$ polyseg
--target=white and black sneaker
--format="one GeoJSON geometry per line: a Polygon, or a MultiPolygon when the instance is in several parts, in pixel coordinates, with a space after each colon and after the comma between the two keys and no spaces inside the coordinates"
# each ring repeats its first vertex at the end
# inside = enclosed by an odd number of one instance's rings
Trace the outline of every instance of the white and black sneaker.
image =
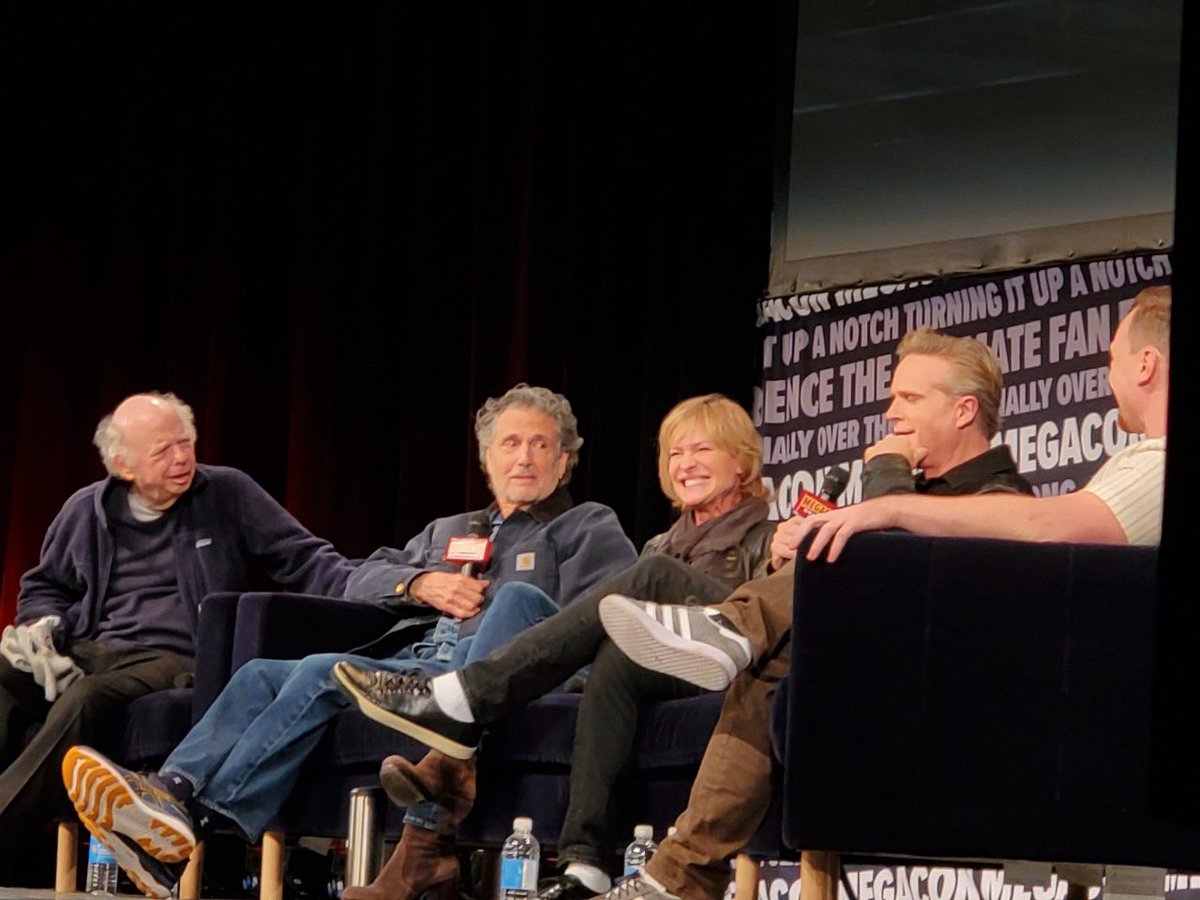
{"type": "Polygon", "coordinates": [[[681,900],[678,896],[668,891],[659,883],[643,872],[623,880],[606,893],[598,896],[592,900],[681,900]]]}
{"type": "Polygon", "coordinates": [[[712,691],[725,690],[738,673],[752,662],[752,649],[749,640],[741,635],[732,623],[715,611],[704,607],[666,604],[638,600],[613,593],[603,598],[599,605],[599,616],[609,637],[629,658],[642,667],[667,674],[712,691]]]}

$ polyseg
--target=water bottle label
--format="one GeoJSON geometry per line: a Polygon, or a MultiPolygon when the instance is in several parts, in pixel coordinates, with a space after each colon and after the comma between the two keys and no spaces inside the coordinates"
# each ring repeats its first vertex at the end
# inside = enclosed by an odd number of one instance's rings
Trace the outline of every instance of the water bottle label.
{"type": "Polygon", "coordinates": [[[88,850],[88,860],[85,890],[96,896],[106,895],[110,896],[116,894],[117,886],[118,865],[110,850],[91,835],[88,850]]]}
{"type": "Polygon", "coordinates": [[[624,869],[624,877],[628,878],[634,875],[640,874],[645,867],[641,865],[631,865],[627,863],[624,869]]]}
{"type": "Polygon", "coordinates": [[[538,872],[538,861],[506,858],[501,862],[500,886],[503,891],[536,891],[538,872]]]}
{"type": "Polygon", "coordinates": [[[115,857],[108,848],[94,837],[89,840],[88,864],[111,864],[116,865],[117,862],[115,857]]]}

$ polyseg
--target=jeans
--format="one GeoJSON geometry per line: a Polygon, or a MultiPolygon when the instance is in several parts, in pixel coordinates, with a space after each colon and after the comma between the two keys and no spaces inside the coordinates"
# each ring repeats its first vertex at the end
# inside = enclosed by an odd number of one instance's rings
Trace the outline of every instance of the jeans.
{"type": "MultiPolygon", "coordinates": [[[[500,587],[488,607],[487,613],[476,634],[463,640],[472,642],[465,662],[488,655],[508,643],[510,639],[544,619],[558,612],[559,608],[545,592],[533,585],[511,581],[500,587]]],[[[444,810],[435,800],[410,805],[406,810],[404,820],[406,824],[437,832],[444,810]]]]}
{"type": "Polygon", "coordinates": [[[616,780],[629,763],[642,705],[651,701],[696,695],[701,690],[682,681],[635,665],[609,641],[598,616],[599,599],[611,593],[664,602],[694,601],[704,604],[718,603],[729,594],[728,586],[671,557],[659,554],[643,557],[630,568],[574,599],[560,612],[520,634],[499,651],[474,661],[459,673],[473,714],[480,723],[490,722],[555,688],[586,664],[595,663],[583,691],[572,754],[570,803],[558,843],[560,860],[602,865],[611,841],[609,805],[616,780]]]}
{"type": "Polygon", "coordinates": [[[300,660],[255,659],[242,666],[206,713],[163,764],[161,771],[181,775],[192,784],[195,801],[231,819],[251,842],[258,839],[290,795],[304,763],[331,721],[351,703],[334,684],[331,673],[333,664],[343,659],[364,667],[397,672],[418,669],[432,675],[457,669],[481,654],[491,653],[537,619],[558,608],[547,598],[540,607],[528,603],[496,605],[503,588],[489,606],[476,634],[459,639],[459,622],[444,616],[416,643],[385,660],[334,653],[312,655],[300,660]]]}

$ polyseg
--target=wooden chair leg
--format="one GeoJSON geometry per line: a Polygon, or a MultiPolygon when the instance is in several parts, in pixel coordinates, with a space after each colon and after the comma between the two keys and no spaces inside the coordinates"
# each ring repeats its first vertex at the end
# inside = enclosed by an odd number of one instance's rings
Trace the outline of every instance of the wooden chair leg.
{"type": "Polygon", "coordinates": [[[198,900],[201,890],[204,850],[204,842],[197,842],[179,882],[178,895],[179,900],[198,900]]]}
{"type": "Polygon", "coordinates": [[[57,850],[55,880],[55,893],[72,893],[78,890],[77,866],[78,850],[78,833],[79,825],[76,820],[59,822],[57,830],[57,850]]]}
{"type": "Polygon", "coordinates": [[[807,900],[837,900],[840,868],[840,859],[836,853],[820,851],[803,851],[801,855],[800,873],[801,885],[801,896],[807,900]]]}
{"type": "Polygon", "coordinates": [[[757,888],[760,878],[760,871],[759,862],[745,853],[739,853],[736,858],[735,865],[735,895],[734,900],[757,900],[757,888]]]}
{"type": "Polygon", "coordinates": [[[282,831],[268,831],[262,837],[262,865],[260,877],[260,900],[283,900],[283,862],[285,837],[282,831]]]}

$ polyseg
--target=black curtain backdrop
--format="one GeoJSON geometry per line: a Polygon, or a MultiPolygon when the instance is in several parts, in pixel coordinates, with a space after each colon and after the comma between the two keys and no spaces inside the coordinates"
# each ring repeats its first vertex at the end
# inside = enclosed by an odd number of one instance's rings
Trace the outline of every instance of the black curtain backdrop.
{"type": "Polygon", "coordinates": [[[610,504],[638,543],[671,520],[654,478],[654,433],[664,411],[683,396],[719,390],[747,403],[756,370],[753,305],[766,279],[776,44],[790,30],[783,2],[708,12],[518,1],[475,9],[449,4],[370,3],[257,10],[166,4],[23,5],[6,9],[0,29],[0,121],[7,158],[0,183],[0,624],[13,616],[19,575],[34,563],[47,525],[70,492],[104,474],[89,439],[97,419],[127,393],[150,388],[176,391],[196,408],[201,461],[244,468],[311,528],[352,557],[404,542],[430,520],[489,500],[473,443],[473,413],[484,399],[523,379],[565,392],[575,407],[586,442],[572,493],[610,504]]]}

